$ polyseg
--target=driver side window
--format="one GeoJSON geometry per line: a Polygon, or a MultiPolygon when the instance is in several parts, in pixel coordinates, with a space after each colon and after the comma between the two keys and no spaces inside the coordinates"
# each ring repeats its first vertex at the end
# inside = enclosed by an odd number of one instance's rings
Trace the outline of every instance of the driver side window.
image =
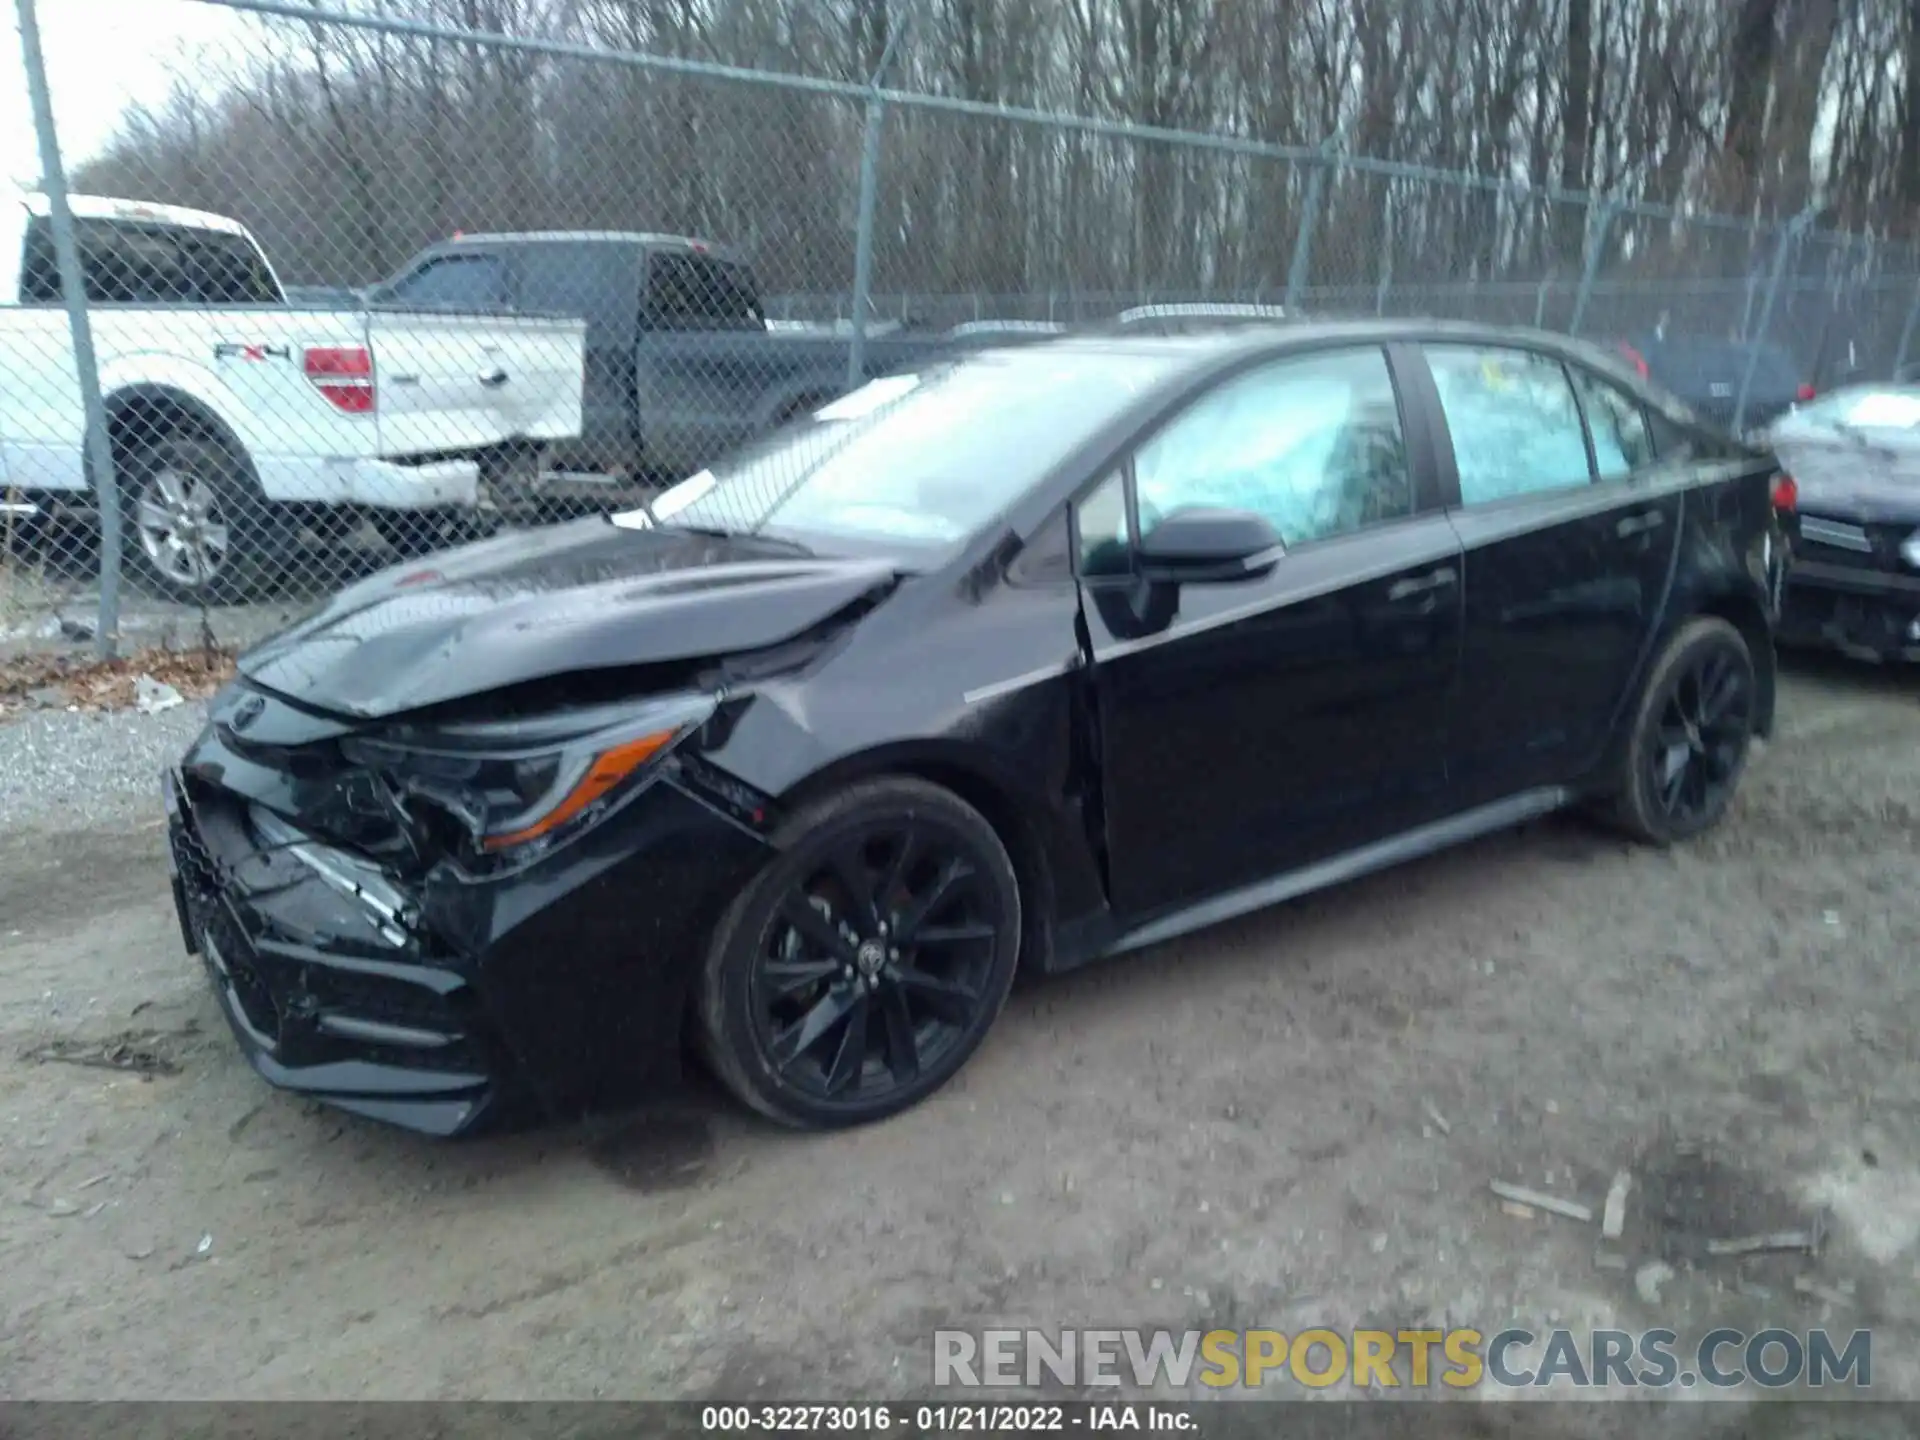
{"type": "Polygon", "coordinates": [[[1136,452],[1134,468],[1140,534],[1148,534],[1162,515],[1186,507],[1222,507],[1256,512],[1270,521],[1290,548],[1414,514],[1414,485],[1391,376],[1383,350],[1369,348],[1309,355],[1265,364],[1228,380],[1197,400],[1136,452]]]}

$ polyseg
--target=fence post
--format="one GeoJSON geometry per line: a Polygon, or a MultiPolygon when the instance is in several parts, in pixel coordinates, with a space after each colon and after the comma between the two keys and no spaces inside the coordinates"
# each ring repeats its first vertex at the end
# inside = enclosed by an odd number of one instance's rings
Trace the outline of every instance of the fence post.
{"type": "Polygon", "coordinates": [[[1768,334],[1788,259],[1818,212],[1810,208],[1799,212],[1785,227],[1776,248],[1756,333],[1746,338],[1747,353],[1735,406],[1732,428],[1736,434],[1742,434],[1751,385],[1757,371],[1759,356],[1758,344],[1764,341],[1768,334]]]}
{"type": "Polygon", "coordinates": [[[1602,199],[1590,212],[1587,233],[1587,247],[1581,276],[1567,333],[1576,336],[1580,334],[1617,208],[1612,201],[1602,199]]]}
{"type": "Polygon", "coordinates": [[[1310,272],[1313,237],[1324,201],[1324,193],[1328,174],[1336,164],[1336,154],[1345,130],[1337,130],[1321,144],[1312,165],[1289,270],[1283,306],[1289,310],[1294,309],[1306,285],[1310,272]]]}
{"type": "Polygon", "coordinates": [[[852,307],[852,339],[849,351],[846,385],[849,392],[864,383],[867,316],[871,293],[874,216],[877,200],[878,166],[885,106],[876,94],[867,100],[860,171],[852,307]]]}
{"type": "Polygon", "coordinates": [[[865,380],[866,331],[871,297],[873,246],[879,165],[885,107],[879,93],[898,43],[911,24],[918,3],[908,0],[905,14],[888,28],[887,40],[869,78],[857,203],[855,262],[851,316],[852,338],[848,357],[847,390],[857,389],[865,380]]]}
{"type": "Polygon", "coordinates": [[[33,0],[16,0],[22,57],[40,157],[42,190],[47,197],[50,227],[71,336],[84,419],[84,452],[94,488],[101,530],[100,589],[95,648],[102,659],[113,659],[117,649],[121,568],[121,520],[119,496],[99,382],[84,282],[58,143],[33,0]]]}
{"type": "Polygon", "coordinates": [[[1917,323],[1920,323],[1920,279],[1916,279],[1915,290],[1901,332],[1894,360],[1892,378],[1896,382],[1901,382],[1917,323]]]}

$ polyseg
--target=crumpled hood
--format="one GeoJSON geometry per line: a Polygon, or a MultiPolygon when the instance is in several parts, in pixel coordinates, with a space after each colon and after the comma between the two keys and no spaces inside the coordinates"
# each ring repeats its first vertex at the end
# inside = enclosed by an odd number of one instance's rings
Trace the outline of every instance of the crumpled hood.
{"type": "Polygon", "coordinates": [[[1857,444],[1843,439],[1830,442],[1815,438],[1778,436],[1772,444],[1784,470],[1796,480],[1800,510],[1865,523],[1920,523],[1920,450],[1857,444]]]}
{"type": "Polygon", "coordinates": [[[897,577],[890,560],[817,558],[747,536],[717,537],[685,531],[623,529],[596,518],[486,540],[386,570],[339,593],[315,613],[241,655],[239,672],[261,687],[318,710],[372,720],[553,675],[723,655],[778,644],[818,624],[897,577]]]}

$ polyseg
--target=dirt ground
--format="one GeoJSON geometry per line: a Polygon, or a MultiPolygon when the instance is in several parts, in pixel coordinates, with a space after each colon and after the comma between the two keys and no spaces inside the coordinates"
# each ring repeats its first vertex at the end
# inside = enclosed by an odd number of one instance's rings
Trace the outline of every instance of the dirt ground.
{"type": "Polygon", "coordinates": [[[1024,986],[962,1080],[916,1112],[879,1127],[823,1139],[775,1132],[708,1094],[578,1128],[455,1145],[418,1140],[271,1093],[240,1060],[172,920],[157,825],[105,833],[13,832],[0,845],[0,1397],[846,1398],[925,1393],[933,1328],[952,1325],[1471,1326],[1872,1327],[1876,1393],[1920,1398],[1920,972],[1920,680],[1820,664],[1789,676],[1780,726],[1728,824],[1702,844],[1654,854],[1559,818],[1058,982],[1024,986]],[[1618,1167],[1634,1171],[1622,1270],[1595,1263],[1597,1224],[1504,1212],[1487,1186],[1497,1178],[1598,1203],[1618,1167]],[[1823,1206],[1830,1226],[1820,1255],[1710,1260],[1704,1238],[1804,1223],[1823,1206]]]}

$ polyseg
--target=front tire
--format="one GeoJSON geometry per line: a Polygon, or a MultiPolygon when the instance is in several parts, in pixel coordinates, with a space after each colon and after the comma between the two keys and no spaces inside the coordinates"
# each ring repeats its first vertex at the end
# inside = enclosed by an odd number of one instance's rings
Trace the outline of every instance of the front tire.
{"type": "Polygon", "coordinates": [[[1689,839],[1717,826],[1729,807],[1751,750],[1758,691],[1754,662],[1747,641],[1730,622],[1711,616],[1692,619],[1678,631],[1655,661],[1630,727],[1623,774],[1606,816],[1635,839],[1662,847],[1689,839]]]}
{"type": "Polygon", "coordinates": [[[973,1055],[1004,1004],[1018,963],[1022,902],[1015,868],[991,824],[957,797],[930,783],[902,777],[863,782],[802,812],[775,837],[780,852],[739,895],[716,929],[701,980],[697,1014],[701,1047],[719,1078],[743,1102],[775,1120],[801,1128],[830,1129],[874,1122],[909,1108],[945,1084],[973,1055]]]}

